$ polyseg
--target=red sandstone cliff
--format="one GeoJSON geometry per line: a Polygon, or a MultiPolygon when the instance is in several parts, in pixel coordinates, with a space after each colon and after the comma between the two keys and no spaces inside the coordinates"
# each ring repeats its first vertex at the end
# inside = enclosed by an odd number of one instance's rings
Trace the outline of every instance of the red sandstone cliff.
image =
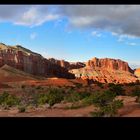
{"type": "Polygon", "coordinates": [[[93,59],[89,60],[86,64],[87,68],[88,67],[98,68],[96,67],[100,68],[104,68],[114,70],[121,70],[130,72],[134,72],[133,71],[129,66],[128,63],[123,61],[119,59],[115,59],[105,58],[100,59],[95,57],[93,59]]]}
{"type": "Polygon", "coordinates": [[[111,59],[109,58],[99,59],[95,57],[95,58],[92,59],[85,63],[87,65],[83,68],[77,69],[73,69],[69,71],[74,74],[77,78],[88,79],[95,81],[98,81],[104,83],[127,83],[136,82],[137,80],[136,76],[133,74],[133,70],[129,67],[128,63],[118,59],[111,59]]]}
{"type": "Polygon", "coordinates": [[[63,60],[57,60],[53,58],[48,59],[49,61],[62,67],[68,70],[73,69],[78,69],[86,66],[84,63],[80,62],[70,62],[63,60]]]}
{"type": "Polygon", "coordinates": [[[44,76],[47,77],[52,76],[68,78],[73,78],[75,77],[73,74],[69,73],[67,69],[63,67],[62,67],[56,63],[43,57],[39,54],[33,52],[27,49],[22,47],[23,46],[16,45],[18,46],[7,46],[4,44],[0,44],[0,67],[6,64],[13,67],[31,74],[44,76]]]}

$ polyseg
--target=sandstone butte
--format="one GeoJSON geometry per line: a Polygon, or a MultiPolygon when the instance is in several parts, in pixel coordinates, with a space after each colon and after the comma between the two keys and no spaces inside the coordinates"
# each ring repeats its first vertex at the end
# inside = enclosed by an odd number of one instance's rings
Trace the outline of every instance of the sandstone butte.
{"type": "Polygon", "coordinates": [[[41,55],[23,47],[19,45],[13,46],[9,46],[2,43],[0,43],[0,67],[4,66],[6,64],[12,67],[23,71],[30,74],[47,77],[58,77],[71,79],[76,78],[81,78],[85,80],[90,79],[94,81],[97,81],[105,83],[126,83],[135,82],[139,79],[134,75],[134,71],[129,67],[128,63],[118,59],[114,59],[106,58],[102,59],[94,58],[85,63],[81,62],[69,62],[62,60],[57,60],[53,58],[49,58],[49,59],[45,58],[41,55]]]}
{"type": "Polygon", "coordinates": [[[98,81],[104,83],[125,83],[138,82],[138,78],[134,75],[134,71],[129,67],[128,63],[118,59],[103,58],[101,59],[95,57],[84,64],[86,65],[86,66],[82,68],[78,69],[73,69],[69,71],[74,74],[75,74],[76,78],[89,79],[94,81],[98,81]]]}

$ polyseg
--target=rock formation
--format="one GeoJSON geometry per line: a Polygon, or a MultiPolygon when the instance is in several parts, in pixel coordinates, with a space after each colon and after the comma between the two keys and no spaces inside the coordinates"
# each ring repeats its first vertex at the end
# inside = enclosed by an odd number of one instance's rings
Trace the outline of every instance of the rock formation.
{"type": "Polygon", "coordinates": [[[128,63],[123,61],[119,59],[115,59],[105,58],[101,59],[94,57],[93,59],[89,60],[86,64],[87,67],[100,68],[104,68],[114,70],[121,70],[130,72],[134,72],[133,71],[128,65],[128,63]]]}
{"type": "Polygon", "coordinates": [[[6,64],[15,68],[23,71],[34,75],[38,75],[48,77],[53,76],[67,78],[73,78],[75,77],[73,74],[69,73],[67,69],[63,67],[60,66],[62,65],[59,65],[51,60],[45,58],[40,55],[18,45],[16,46],[7,46],[4,44],[0,44],[0,67],[1,67],[6,64]]]}
{"type": "Polygon", "coordinates": [[[68,72],[74,73],[77,78],[81,78],[85,80],[87,79],[104,83],[127,83],[136,82],[137,80],[136,76],[133,74],[133,70],[129,67],[128,63],[118,59],[111,59],[109,58],[99,59],[95,57],[87,62],[86,61],[86,66],[83,68],[77,69],[73,69],[68,72]]]}
{"type": "Polygon", "coordinates": [[[53,58],[48,59],[49,61],[62,67],[68,70],[74,69],[78,69],[86,66],[84,63],[80,62],[68,62],[64,60],[57,60],[53,58]]]}

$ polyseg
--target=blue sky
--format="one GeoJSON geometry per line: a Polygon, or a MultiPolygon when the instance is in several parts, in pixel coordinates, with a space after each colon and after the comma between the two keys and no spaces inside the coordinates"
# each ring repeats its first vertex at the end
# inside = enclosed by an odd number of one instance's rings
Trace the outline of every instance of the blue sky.
{"type": "Polygon", "coordinates": [[[138,29],[139,25],[137,23],[140,19],[140,6],[136,7],[126,6],[127,9],[120,7],[115,8],[121,10],[120,13],[114,10],[111,16],[110,11],[112,10],[112,6],[106,7],[101,7],[105,9],[105,10],[110,9],[104,14],[103,10],[100,11],[93,6],[89,8],[86,6],[81,7],[67,6],[45,6],[21,6],[20,9],[21,9],[18,13],[19,6],[4,6],[0,5],[0,42],[4,43],[8,45],[15,45],[19,44],[31,50],[41,54],[46,58],[53,57],[57,59],[64,59],[68,61],[86,61],[94,57],[104,58],[108,57],[109,58],[121,59],[128,62],[132,67],[140,67],[140,54],[139,56],[140,48],[140,35],[138,29]],[[132,20],[128,18],[123,19],[122,14],[124,17],[131,16],[132,20]],[[11,13],[3,9],[11,8],[11,13]],[[81,12],[85,9],[85,13],[81,12]],[[93,17],[89,15],[94,15],[93,17]],[[113,17],[116,16],[116,18],[113,17]]]}

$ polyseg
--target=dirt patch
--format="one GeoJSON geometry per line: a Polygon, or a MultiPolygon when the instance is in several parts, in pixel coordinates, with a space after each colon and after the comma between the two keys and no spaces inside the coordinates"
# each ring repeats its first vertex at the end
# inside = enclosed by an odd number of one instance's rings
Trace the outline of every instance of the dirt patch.
{"type": "Polygon", "coordinates": [[[43,109],[29,110],[29,111],[22,113],[17,113],[19,112],[15,109],[11,111],[12,110],[5,110],[7,111],[1,110],[0,113],[0,117],[90,117],[90,112],[91,112],[96,108],[93,106],[89,106],[87,107],[76,109],[70,109],[72,110],[66,109],[68,110],[64,109],[56,109],[58,108],[52,109],[47,109],[49,108],[43,109]]]}

